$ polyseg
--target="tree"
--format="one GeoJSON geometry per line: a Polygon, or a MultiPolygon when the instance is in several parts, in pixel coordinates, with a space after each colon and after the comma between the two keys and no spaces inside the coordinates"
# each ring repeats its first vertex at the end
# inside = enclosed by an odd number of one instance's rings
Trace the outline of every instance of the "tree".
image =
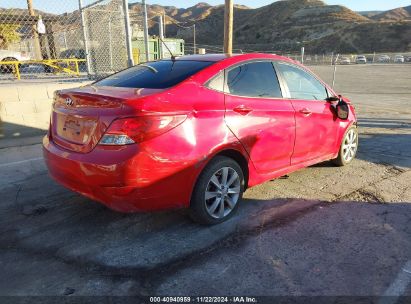
{"type": "Polygon", "coordinates": [[[17,30],[21,27],[19,25],[11,24],[0,24],[0,48],[2,49],[7,48],[10,44],[15,43],[20,41],[20,35],[17,30]]]}

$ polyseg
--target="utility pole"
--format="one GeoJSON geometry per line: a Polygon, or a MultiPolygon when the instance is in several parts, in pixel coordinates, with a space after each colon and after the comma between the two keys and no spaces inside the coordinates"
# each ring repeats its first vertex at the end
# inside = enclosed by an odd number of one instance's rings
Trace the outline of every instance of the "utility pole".
{"type": "Polygon", "coordinates": [[[196,24],[194,24],[193,27],[193,54],[196,54],[197,53],[196,46],[196,24]]]}
{"type": "Polygon", "coordinates": [[[164,48],[163,43],[164,39],[163,26],[163,17],[164,16],[160,15],[158,17],[159,28],[160,46],[159,51],[160,59],[163,59],[164,55],[163,48],[164,48]]]}
{"type": "Polygon", "coordinates": [[[147,9],[145,0],[142,0],[143,9],[144,13],[144,39],[145,47],[146,61],[147,63],[150,59],[149,58],[149,47],[148,28],[148,24],[147,9]]]}
{"type": "Polygon", "coordinates": [[[232,54],[233,34],[233,0],[225,0],[225,4],[224,25],[224,53],[228,54],[232,54]]]}
{"type": "Polygon", "coordinates": [[[128,67],[132,67],[134,65],[133,62],[132,46],[131,37],[131,32],[129,14],[128,4],[128,0],[123,0],[123,4],[124,18],[126,35],[126,39],[127,59],[127,65],[128,67]]]}
{"type": "Polygon", "coordinates": [[[163,28],[163,35],[165,38],[166,34],[166,16],[167,16],[165,12],[164,13],[164,17],[163,21],[164,19],[163,28]]]}
{"type": "MultiPolygon", "coordinates": [[[[36,23],[32,26],[32,30],[34,41],[34,50],[36,59],[40,60],[44,58],[42,58],[41,49],[38,32],[36,27],[37,23],[36,23]]],[[[30,17],[31,16],[35,16],[35,12],[33,8],[33,5],[32,0],[27,0],[27,4],[30,17]]]]}

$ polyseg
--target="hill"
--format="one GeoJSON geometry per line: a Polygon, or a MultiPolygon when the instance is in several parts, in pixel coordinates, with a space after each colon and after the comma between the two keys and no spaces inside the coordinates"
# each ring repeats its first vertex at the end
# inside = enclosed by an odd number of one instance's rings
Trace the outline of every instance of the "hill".
{"type": "Polygon", "coordinates": [[[370,18],[374,16],[382,13],[384,11],[361,11],[357,12],[357,13],[365,17],[370,18]]]}
{"type": "MultiPolygon", "coordinates": [[[[222,5],[218,6],[211,6],[209,3],[201,2],[191,7],[185,8],[178,8],[174,6],[163,6],[155,4],[153,5],[148,5],[147,3],[148,17],[150,18],[156,15],[162,14],[163,15],[165,14],[168,18],[168,22],[175,21],[181,22],[194,21],[205,18],[217,7],[222,7],[222,5]]],[[[129,3],[129,8],[132,12],[137,13],[142,13],[142,4],[139,2],[129,3]]],[[[235,5],[235,7],[245,9],[250,9],[246,6],[242,5],[235,5]]]]}
{"type": "Polygon", "coordinates": [[[396,21],[411,20],[411,6],[406,6],[408,7],[402,7],[391,10],[384,12],[383,12],[372,17],[373,20],[382,21],[396,21]]]}
{"type": "MultiPolygon", "coordinates": [[[[391,22],[386,22],[393,13],[386,12],[368,12],[358,13],[339,5],[327,5],[321,0],[282,0],[263,7],[254,9],[244,6],[234,6],[234,48],[246,51],[296,51],[304,44],[309,51],[318,53],[335,51],[342,52],[404,51],[411,47],[411,22],[408,22],[406,13],[402,12],[400,18],[390,17],[391,22]]],[[[212,6],[206,3],[200,3],[188,8],[183,8],[155,5],[148,5],[148,13],[150,20],[150,34],[158,35],[158,24],[151,18],[159,14],[165,14],[167,27],[166,33],[168,37],[177,37],[184,38],[189,46],[193,39],[193,30],[181,28],[196,24],[196,39],[198,44],[208,45],[211,50],[220,50],[223,39],[224,5],[212,6]]],[[[140,3],[130,4],[130,10],[137,13],[141,16],[142,8],[140,3]]],[[[408,8],[403,8],[399,11],[408,12],[408,8]]]]}

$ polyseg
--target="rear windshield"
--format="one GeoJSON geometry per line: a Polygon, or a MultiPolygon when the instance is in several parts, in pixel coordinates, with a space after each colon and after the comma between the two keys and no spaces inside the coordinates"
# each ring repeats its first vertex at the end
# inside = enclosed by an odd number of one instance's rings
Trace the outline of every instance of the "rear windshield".
{"type": "Polygon", "coordinates": [[[140,88],[162,89],[174,86],[201,70],[213,64],[215,62],[203,61],[196,61],[178,60],[174,61],[170,60],[161,60],[163,61],[150,62],[138,65],[112,75],[97,82],[93,85],[100,86],[112,86],[117,87],[140,88]]]}

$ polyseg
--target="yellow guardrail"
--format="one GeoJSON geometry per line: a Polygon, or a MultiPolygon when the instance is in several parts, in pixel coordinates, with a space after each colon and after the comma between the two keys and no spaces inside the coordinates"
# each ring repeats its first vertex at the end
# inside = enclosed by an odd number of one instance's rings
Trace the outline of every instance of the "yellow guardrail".
{"type": "Polygon", "coordinates": [[[12,73],[13,72],[18,80],[21,80],[20,66],[24,64],[40,64],[48,66],[54,69],[54,71],[58,71],[65,72],[69,74],[78,76],[80,75],[79,66],[79,62],[86,62],[86,59],[69,58],[67,59],[53,59],[35,60],[13,61],[0,61],[0,65],[14,66],[12,73]],[[65,65],[65,67],[60,65],[65,65]]]}

